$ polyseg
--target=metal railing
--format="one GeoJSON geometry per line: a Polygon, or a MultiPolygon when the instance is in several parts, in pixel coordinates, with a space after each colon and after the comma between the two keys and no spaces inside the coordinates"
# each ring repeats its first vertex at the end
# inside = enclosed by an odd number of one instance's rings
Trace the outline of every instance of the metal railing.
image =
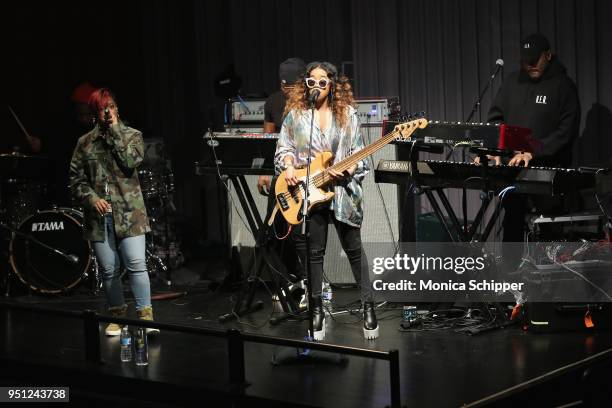
{"type": "Polygon", "coordinates": [[[236,329],[229,329],[225,330],[190,326],[135,319],[113,317],[99,314],[92,310],[76,311],[56,309],[32,305],[28,305],[5,301],[0,301],[0,308],[21,310],[43,314],[73,318],[82,320],[84,333],[85,359],[90,362],[99,364],[103,362],[101,355],[100,328],[100,323],[114,323],[149,328],[156,328],[160,330],[194,334],[227,339],[229,381],[231,385],[244,387],[247,383],[245,376],[245,357],[244,346],[245,342],[300,348],[389,361],[390,388],[390,408],[401,408],[400,390],[399,352],[395,349],[387,351],[379,351],[338,345],[313,342],[255,334],[244,333],[236,329]]]}

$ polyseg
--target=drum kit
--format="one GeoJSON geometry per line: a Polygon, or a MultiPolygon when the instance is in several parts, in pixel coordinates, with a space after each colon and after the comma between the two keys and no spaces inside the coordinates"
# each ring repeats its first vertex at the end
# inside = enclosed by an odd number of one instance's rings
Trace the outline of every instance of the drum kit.
{"type": "MultiPolygon", "coordinates": [[[[5,253],[11,270],[3,274],[0,268],[0,282],[4,278],[2,293],[8,296],[10,289],[10,271],[31,291],[49,294],[63,294],[78,287],[85,282],[89,282],[90,288],[96,295],[102,286],[102,282],[92,245],[82,237],[83,215],[81,208],[48,207],[45,200],[46,184],[41,178],[48,171],[49,161],[43,157],[13,153],[0,155],[0,252],[5,253]]],[[[143,169],[138,172],[145,203],[153,231],[147,238],[146,255],[147,267],[151,277],[161,278],[170,283],[169,267],[173,268],[184,262],[176,237],[176,232],[168,219],[173,211],[172,196],[174,189],[174,180],[172,171],[159,172],[154,169],[143,169]]]]}
{"type": "MultiPolygon", "coordinates": [[[[8,250],[8,263],[15,276],[30,289],[42,293],[62,293],[74,288],[87,278],[91,270],[95,272],[97,264],[93,261],[91,245],[82,238],[83,215],[79,210],[70,208],[56,208],[45,210],[38,210],[46,207],[46,184],[42,177],[48,172],[49,161],[43,157],[11,153],[0,155],[0,226],[2,230],[2,251],[8,250]]],[[[4,293],[8,295],[9,289],[9,271],[4,274],[4,293]]]]}

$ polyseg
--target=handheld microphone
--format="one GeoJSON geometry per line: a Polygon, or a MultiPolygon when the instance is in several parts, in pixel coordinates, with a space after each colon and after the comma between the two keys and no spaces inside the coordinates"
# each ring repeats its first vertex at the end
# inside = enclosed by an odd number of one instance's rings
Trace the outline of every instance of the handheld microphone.
{"type": "Polygon", "coordinates": [[[106,124],[110,124],[111,120],[110,112],[109,108],[105,108],[104,113],[104,121],[106,124]]]}
{"type": "Polygon", "coordinates": [[[320,94],[320,92],[318,89],[314,89],[313,92],[312,90],[308,96],[308,100],[310,104],[314,104],[318,98],[320,94]]]}
{"type": "Polygon", "coordinates": [[[100,126],[102,133],[105,137],[106,143],[110,145],[109,137],[109,133],[108,131],[111,125],[111,121],[110,110],[109,108],[105,108],[104,111],[104,119],[100,126]]]}

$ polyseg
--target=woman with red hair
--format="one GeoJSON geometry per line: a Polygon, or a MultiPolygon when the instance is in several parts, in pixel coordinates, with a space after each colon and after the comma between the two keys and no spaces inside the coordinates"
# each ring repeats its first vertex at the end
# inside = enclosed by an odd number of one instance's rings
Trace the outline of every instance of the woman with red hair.
{"type": "MultiPolygon", "coordinates": [[[[84,207],[84,238],[91,241],[102,273],[104,289],[111,314],[118,317],[124,317],[127,311],[121,283],[121,262],[127,271],[139,319],[153,320],[150,291],[150,284],[145,261],[145,233],[150,231],[146,210],[136,170],[144,158],[144,144],[141,132],[125,125],[120,119],[116,99],[109,89],[102,88],[92,93],[88,103],[95,123],[94,129],[79,138],[70,165],[70,183],[73,196],[84,207]]],[[[105,331],[108,336],[118,336],[122,328],[118,324],[109,324],[105,331]]],[[[148,332],[159,330],[147,328],[148,332]]]]}

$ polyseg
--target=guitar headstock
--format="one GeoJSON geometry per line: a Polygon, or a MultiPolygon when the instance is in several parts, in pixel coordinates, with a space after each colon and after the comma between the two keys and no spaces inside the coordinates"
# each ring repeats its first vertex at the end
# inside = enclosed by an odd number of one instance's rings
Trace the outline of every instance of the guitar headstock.
{"type": "Polygon", "coordinates": [[[428,120],[424,117],[419,117],[414,119],[406,121],[395,126],[393,131],[399,133],[403,136],[405,136],[403,133],[408,131],[410,134],[418,128],[425,128],[429,124],[428,120]]]}

